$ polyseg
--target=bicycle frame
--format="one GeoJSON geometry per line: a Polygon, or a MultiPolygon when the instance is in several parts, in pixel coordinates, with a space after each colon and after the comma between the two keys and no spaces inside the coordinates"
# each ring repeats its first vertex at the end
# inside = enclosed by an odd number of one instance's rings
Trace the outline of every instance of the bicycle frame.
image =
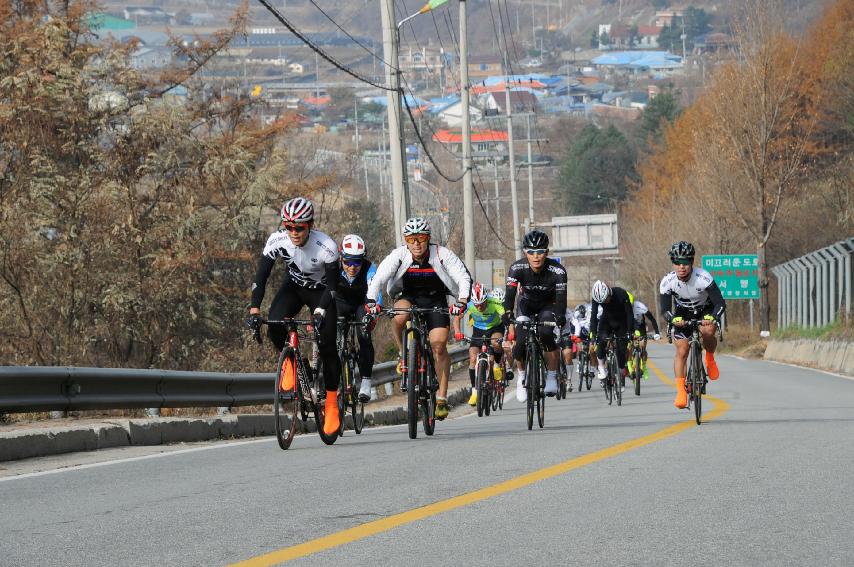
{"type": "Polygon", "coordinates": [[[398,308],[393,307],[382,311],[390,316],[402,313],[410,314],[409,324],[402,331],[403,360],[402,387],[407,393],[407,417],[410,438],[414,440],[417,436],[418,408],[421,407],[424,432],[429,436],[434,433],[436,392],[438,385],[432,351],[426,331],[426,322],[423,315],[432,312],[446,312],[442,308],[420,308],[416,307],[398,308]]]}
{"type": "MultiPolygon", "coordinates": [[[[709,321],[702,319],[690,319],[683,321],[682,330],[689,330],[692,334],[688,337],[689,345],[689,350],[686,362],[686,377],[685,386],[688,397],[688,404],[686,408],[690,410],[693,405],[697,425],[701,425],[702,407],[702,397],[705,393],[707,381],[707,372],[701,355],[703,348],[700,328],[709,321]]],[[[667,333],[669,342],[673,341],[673,330],[677,327],[671,322],[668,326],[667,333]]],[[[720,321],[714,321],[718,335],[722,342],[723,336],[720,321]]]]}

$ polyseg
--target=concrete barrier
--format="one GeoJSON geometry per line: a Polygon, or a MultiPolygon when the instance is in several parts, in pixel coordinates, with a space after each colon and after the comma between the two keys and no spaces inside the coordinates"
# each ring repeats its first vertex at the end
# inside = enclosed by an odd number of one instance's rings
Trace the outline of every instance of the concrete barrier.
{"type": "MultiPolygon", "coordinates": [[[[67,453],[133,445],[137,446],[154,445],[222,439],[268,436],[275,435],[274,417],[270,414],[240,414],[218,417],[196,418],[154,418],[115,420],[89,425],[34,428],[0,433],[0,462],[67,453]]],[[[406,423],[407,414],[404,407],[394,407],[386,409],[365,412],[366,426],[395,425],[406,423]]],[[[467,402],[470,391],[468,387],[462,387],[448,394],[449,407],[453,407],[467,402]]],[[[304,433],[314,433],[317,429],[312,417],[299,428],[304,433]]],[[[345,422],[352,428],[352,417],[348,415],[345,422]]]]}
{"type": "Polygon", "coordinates": [[[764,356],[764,359],[806,366],[854,376],[854,343],[839,341],[823,341],[807,339],[799,339],[795,340],[769,340],[764,356]]]}

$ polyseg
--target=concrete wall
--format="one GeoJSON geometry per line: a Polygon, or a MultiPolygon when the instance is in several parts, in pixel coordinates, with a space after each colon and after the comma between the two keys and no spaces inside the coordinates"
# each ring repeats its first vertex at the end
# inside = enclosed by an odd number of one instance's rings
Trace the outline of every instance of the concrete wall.
{"type": "Polygon", "coordinates": [[[798,340],[776,341],[769,341],[764,355],[764,359],[802,365],[854,376],[854,343],[838,341],[823,341],[803,339],[798,340]]]}

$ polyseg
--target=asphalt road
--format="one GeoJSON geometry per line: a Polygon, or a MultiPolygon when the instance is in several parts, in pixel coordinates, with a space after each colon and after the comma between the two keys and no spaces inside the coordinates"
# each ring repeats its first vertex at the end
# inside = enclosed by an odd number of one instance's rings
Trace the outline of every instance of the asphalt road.
{"type": "MultiPolygon", "coordinates": [[[[854,487],[851,482],[854,459],[854,380],[777,364],[720,357],[722,379],[710,385],[706,408],[715,418],[699,427],[688,424],[693,415],[672,408],[673,388],[653,374],[638,399],[627,390],[623,407],[608,406],[598,386],[562,401],[548,400],[545,430],[526,431],[524,408],[514,400],[488,419],[469,415],[439,423],[435,437],[409,440],[404,426],[374,429],[357,436],[350,433],[329,448],[315,435],[300,437],[286,453],[273,440],[220,444],[62,471],[0,480],[0,565],[222,565],[254,558],[253,566],[273,563],[272,552],[307,554],[292,561],[297,565],[626,565],[854,565],[854,487]]],[[[651,360],[669,376],[671,347],[656,346],[651,360]]]]}

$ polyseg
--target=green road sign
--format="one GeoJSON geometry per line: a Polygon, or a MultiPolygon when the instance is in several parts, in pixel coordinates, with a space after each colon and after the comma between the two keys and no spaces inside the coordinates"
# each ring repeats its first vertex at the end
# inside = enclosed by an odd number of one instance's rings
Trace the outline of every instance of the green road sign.
{"type": "Polygon", "coordinates": [[[725,299],[756,299],[760,297],[760,292],[758,282],[758,259],[756,254],[743,254],[739,255],[707,255],[702,257],[702,266],[713,276],[725,299]]]}

